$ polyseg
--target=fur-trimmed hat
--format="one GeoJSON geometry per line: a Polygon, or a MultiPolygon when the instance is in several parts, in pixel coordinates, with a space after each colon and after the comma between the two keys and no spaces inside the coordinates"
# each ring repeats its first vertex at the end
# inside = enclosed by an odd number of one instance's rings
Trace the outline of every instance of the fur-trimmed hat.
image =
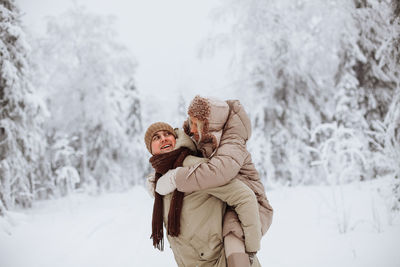
{"type": "MultiPolygon", "coordinates": [[[[188,115],[197,119],[203,122],[202,131],[202,138],[201,142],[213,142],[213,149],[219,146],[219,141],[222,130],[228,118],[229,114],[229,105],[224,101],[212,98],[205,98],[198,95],[191,101],[188,110],[188,115]]],[[[184,129],[187,133],[189,130],[188,126],[190,125],[186,121],[183,126],[184,129]]]]}
{"type": "Polygon", "coordinates": [[[174,135],[176,139],[177,136],[173,128],[168,124],[163,122],[157,122],[152,124],[151,124],[146,131],[144,139],[146,146],[147,150],[151,153],[151,142],[153,137],[156,132],[161,131],[167,131],[174,135]]]}
{"type": "Polygon", "coordinates": [[[196,118],[199,120],[204,122],[205,124],[204,126],[210,131],[217,131],[222,130],[227,120],[229,113],[229,108],[228,104],[224,101],[212,98],[205,98],[198,95],[191,101],[188,110],[188,115],[196,118]]]}

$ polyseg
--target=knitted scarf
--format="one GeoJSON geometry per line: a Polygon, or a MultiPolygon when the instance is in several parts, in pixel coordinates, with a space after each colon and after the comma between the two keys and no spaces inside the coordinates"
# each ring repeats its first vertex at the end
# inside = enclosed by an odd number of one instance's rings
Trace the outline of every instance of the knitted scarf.
{"type": "MultiPolygon", "coordinates": [[[[182,166],[184,160],[191,152],[188,148],[182,147],[167,153],[152,156],[149,160],[156,172],[155,177],[155,184],[157,184],[158,179],[169,170],[182,166]]],[[[163,196],[155,192],[155,196],[152,219],[152,232],[151,239],[153,239],[153,246],[162,251],[164,247],[163,236],[163,196]]],[[[167,228],[169,236],[178,236],[180,233],[180,217],[182,208],[184,193],[174,190],[168,215],[168,224],[167,228]]]]}

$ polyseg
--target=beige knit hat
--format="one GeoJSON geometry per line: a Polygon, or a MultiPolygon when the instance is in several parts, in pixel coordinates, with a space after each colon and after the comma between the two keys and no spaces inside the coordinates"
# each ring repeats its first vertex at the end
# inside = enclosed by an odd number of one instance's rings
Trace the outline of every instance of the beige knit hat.
{"type": "Polygon", "coordinates": [[[146,146],[147,150],[151,153],[151,142],[153,137],[156,132],[165,130],[171,133],[175,136],[175,139],[177,137],[175,132],[173,128],[168,124],[163,122],[157,122],[152,124],[151,124],[146,131],[144,139],[146,146]]]}

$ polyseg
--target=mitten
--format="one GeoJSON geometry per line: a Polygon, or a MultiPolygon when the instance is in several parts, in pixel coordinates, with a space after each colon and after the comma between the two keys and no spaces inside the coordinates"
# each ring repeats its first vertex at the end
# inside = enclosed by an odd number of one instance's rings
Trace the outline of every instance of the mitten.
{"type": "Polygon", "coordinates": [[[176,181],[175,183],[176,178],[176,174],[177,170],[181,167],[177,167],[179,168],[169,170],[168,172],[158,179],[156,187],[156,192],[160,194],[161,195],[166,195],[172,192],[176,189],[176,181]]]}

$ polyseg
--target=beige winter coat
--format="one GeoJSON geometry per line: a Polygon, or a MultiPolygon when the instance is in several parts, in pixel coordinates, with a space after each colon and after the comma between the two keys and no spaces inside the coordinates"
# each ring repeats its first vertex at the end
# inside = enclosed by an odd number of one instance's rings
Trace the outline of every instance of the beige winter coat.
{"type": "MultiPolygon", "coordinates": [[[[184,198],[181,216],[181,234],[177,237],[167,236],[174,254],[175,259],[179,267],[188,266],[207,266],[226,267],[226,261],[223,243],[222,228],[222,222],[226,207],[226,203],[231,206],[235,207],[244,228],[245,235],[252,238],[246,238],[246,248],[251,251],[255,251],[259,250],[261,236],[260,225],[257,203],[254,193],[237,178],[225,185],[220,187],[202,190],[187,194],[184,198]]],[[[167,225],[169,207],[172,194],[164,196],[164,222],[167,225]]],[[[261,266],[256,258],[252,266],[261,266]]]]}
{"type": "Polygon", "coordinates": [[[229,109],[227,115],[224,114],[224,105],[218,105],[218,112],[210,112],[214,117],[209,124],[209,132],[215,136],[219,147],[210,155],[210,160],[206,163],[197,164],[194,166],[181,168],[177,171],[176,178],[176,185],[178,190],[184,192],[192,192],[205,189],[218,187],[226,184],[236,178],[246,184],[256,195],[259,206],[259,213],[261,221],[261,230],[263,235],[267,231],[272,222],[273,210],[269,203],[265,193],[264,187],[260,180],[259,175],[252,161],[251,156],[246,147],[246,143],[251,135],[251,123],[247,114],[238,100],[229,100],[225,106],[229,109]]]}
{"type": "MultiPolygon", "coordinates": [[[[245,184],[235,179],[225,185],[217,188],[202,190],[192,193],[186,193],[183,202],[181,217],[181,234],[177,237],[172,237],[167,235],[178,266],[210,266],[225,267],[226,263],[225,250],[223,245],[222,224],[223,218],[227,204],[233,207],[241,220],[246,238],[246,249],[251,252],[259,251],[261,235],[259,215],[256,198],[253,192],[245,184]]],[[[182,130],[175,130],[178,137],[175,149],[182,147],[189,147],[192,151],[196,149],[191,140],[182,130]]],[[[163,197],[164,211],[163,215],[165,225],[168,225],[168,216],[172,193],[163,197]]],[[[183,166],[189,166],[209,161],[206,159],[192,156],[188,156],[183,162],[183,166]]],[[[256,267],[261,266],[256,257],[252,266],[256,267]]]]}

